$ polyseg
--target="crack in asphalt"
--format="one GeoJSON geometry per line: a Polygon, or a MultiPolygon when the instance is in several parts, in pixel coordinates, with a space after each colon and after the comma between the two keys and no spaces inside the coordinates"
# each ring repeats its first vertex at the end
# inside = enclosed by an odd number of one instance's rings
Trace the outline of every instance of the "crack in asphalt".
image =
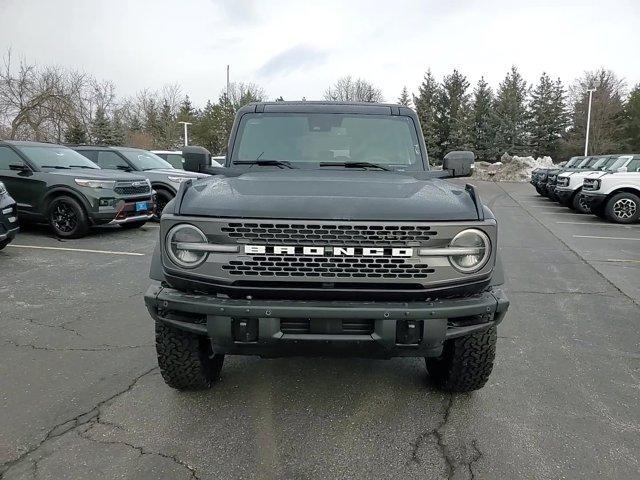
{"type": "Polygon", "coordinates": [[[475,451],[475,455],[472,458],[467,464],[471,480],[475,480],[476,476],[472,466],[479,461],[484,455],[482,451],[478,447],[476,438],[471,443],[471,445],[475,451]]]}
{"type": "Polygon", "coordinates": [[[42,447],[48,442],[61,436],[69,432],[98,418],[100,412],[100,408],[109,402],[128,392],[137,384],[139,380],[157,370],[158,366],[154,366],[134,378],[126,388],[99,402],[90,409],[68,420],[57,424],[51,428],[39,442],[30,447],[16,458],[7,461],[0,465],[0,480],[4,478],[4,474],[12,467],[34,453],[42,447]]]}
{"type": "Polygon", "coordinates": [[[96,347],[51,347],[35,345],[30,343],[20,343],[10,340],[4,339],[5,343],[12,345],[16,347],[27,348],[34,350],[65,352],[63,351],[95,352],[121,350],[133,349],[147,347],[151,347],[154,346],[150,344],[138,345],[127,345],[123,346],[117,345],[101,344],[96,347]]]}
{"type": "Polygon", "coordinates": [[[26,320],[31,323],[39,326],[63,330],[72,333],[76,336],[83,337],[78,331],[72,328],[66,326],[67,322],[57,325],[53,325],[45,323],[39,322],[32,318],[27,318],[26,320]]]}

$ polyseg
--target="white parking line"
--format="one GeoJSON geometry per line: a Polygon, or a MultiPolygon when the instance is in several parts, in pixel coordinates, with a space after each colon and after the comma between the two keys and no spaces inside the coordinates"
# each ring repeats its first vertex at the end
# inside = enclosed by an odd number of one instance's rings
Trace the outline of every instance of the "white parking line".
{"type": "Polygon", "coordinates": [[[554,222],[558,224],[583,225],[601,226],[610,227],[616,227],[623,228],[627,229],[640,228],[640,225],[622,225],[613,223],[595,222],[582,222],[560,221],[554,222]]]}
{"type": "Polygon", "coordinates": [[[573,235],[574,238],[581,238],[596,239],[615,240],[619,240],[624,241],[622,240],[640,241],[640,238],[618,237],[599,236],[579,235],[573,235]]]}
{"type": "Polygon", "coordinates": [[[67,251],[90,253],[108,254],[115,255],[138,256],[143,256],[146,255],[142,253],[126,252],[106,251],[102,250],[80,249],[73,248],[51,247],[27,245],[11,244],[7,247],[17,248],[36,249],[48,250],[67,251]]]}
{"type": "Polygon", "coordinates": [[[603,261],[609,262],[613,262],[630,263],[636,263],[640,264],[640,260],[626,259],[607,259],[603,261]]]}
{"type": "Polygon", "coordinates": [[[551,208],[562,209],[566,209],[569,208],[565,206],[549,205],[528,205],[529,208],[551,208]]]}

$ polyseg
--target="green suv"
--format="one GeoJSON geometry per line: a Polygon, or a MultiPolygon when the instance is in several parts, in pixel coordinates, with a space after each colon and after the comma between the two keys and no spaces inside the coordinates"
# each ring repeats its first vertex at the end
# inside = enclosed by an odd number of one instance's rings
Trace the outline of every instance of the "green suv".
{"type": "Polygon", "coordinates": [[[101,170],[97,165],[78,153],[64,146],[45,143],[17,141],[0,141],[0,180],[17,203],[20,222],[47,222],[60,238],[77,238],[85,235],[92,225],[118,224],[124,228],[138,228],[153,217],[154,205],[150,181],[135,174],[101,170]]]}

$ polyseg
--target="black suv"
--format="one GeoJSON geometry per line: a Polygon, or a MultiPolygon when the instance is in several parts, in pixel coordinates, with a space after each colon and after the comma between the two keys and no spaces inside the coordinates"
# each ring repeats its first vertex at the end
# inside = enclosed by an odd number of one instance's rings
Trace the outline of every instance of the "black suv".
{"type": "Polygon", "coordinates": [[[398,105],[319,102],[277,102],[253,104],[239,109],[230,136],[226,166],[211,177],[184,183],[173,201],[167,205],[161,220],[159,243],[152,259],[151,277],[154,281],[144,298],[155,323],[158,361],[164,380],[177,389],[207,388],[218,378],[225,354],[273,356],[300,355],[344,355],[387,358],[398,356],[424,357],[433,383],[448,391],[470,391],[484,386],[493,367],[498,324],[510,305],[500,287],[504,280],[497,247],[498,227],[493,213],[482,202],[474,186],[449,183],[441,178],[471,176],[474,157],[473,152],[451,152],[444,157],[443,170],[431,170],[417,115],[412,109],[398,105]]]}
{"type": "Polygon", "coordinates": [[[0,181],[0,250],[7,246],[15,237],[19,229],[17,217],[17,207],[15,201],[8,193],[4,184],[0,181]]]}
{"type": "Polygon", "coordinates": [[[165,206],[175,195],[182,182],[206,177],[206,174],[191,172],[175,168],[168,162],[150,151],[129,147],[101,146],[76,146],[72,148],[98,165],[102,169],[119,171],[132,172],[149,179],[156,194],[156,213],[155,218],[159,219],[165,206]]]}
{"type": "Polygon", "coordinates": [[[78,153],[64,146],[46,143],[15,141],[0,141],[0,179],[17,203],[20,221],[48,222],[59,237],[74,238],[84,236],[91,225],[118,224],[125,228],[137,228],[152,218],[154,209],[151,186],[148,180],[134,174],[103,171],[97,165],[78,153]]]}

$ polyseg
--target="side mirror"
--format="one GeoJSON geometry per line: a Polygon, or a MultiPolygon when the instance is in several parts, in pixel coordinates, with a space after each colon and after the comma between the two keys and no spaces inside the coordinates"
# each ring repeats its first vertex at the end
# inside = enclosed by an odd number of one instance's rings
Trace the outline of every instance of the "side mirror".
{"type": "Polygon", "coordinates": [[[627,172],[628,170],[629,169],[625,166],[623,166],[619,168],[618,167],[617,172],[627,172]]]}
{"type": "Polygon", "coordinates": [[[451,177],[466,177],[471,176],[474,165],[475,155],[472,151],[453,151],[446,154],[443,160],[443,169],[449,172],[451,177]]]}
{"type": "Polygon", "coordinates": [[[182,150],[182,156],[184,160],[183,167],[185,171],[190,171],[198,173],[201,172],[205,172],[206,169],[211,166],[211,154],[206,148],[198,146],[185,146],[182,150]]]}
{"type": "Polygon", "coordinates": [[[30,172],[30,168],[25,164],[24,163],[22,164],[11,164],[9,165],[9,169],[13,171],[24,172],[30,172]]]}

